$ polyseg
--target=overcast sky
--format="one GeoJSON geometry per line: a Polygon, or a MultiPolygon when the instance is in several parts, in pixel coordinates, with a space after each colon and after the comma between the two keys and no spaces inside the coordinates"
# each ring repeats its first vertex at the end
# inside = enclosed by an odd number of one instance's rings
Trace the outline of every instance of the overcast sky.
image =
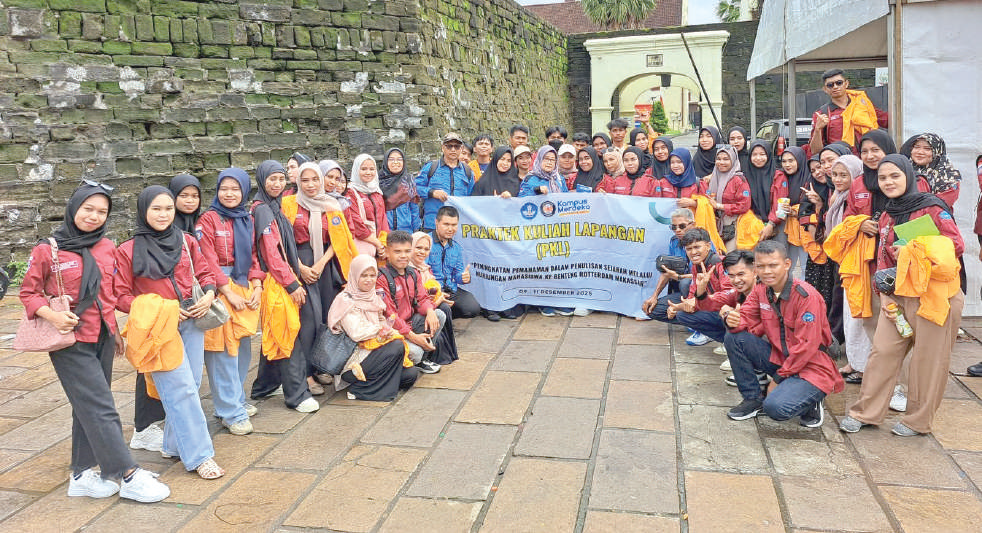
{"type": "MultiPolygon", "coordinates": [[[[719,22],[714,13],[714,8],[718,0],[688,0],[689,17],[688,24],[702,24],[719,22]]],[[[516,0],[521,4],[527,4],[559,3],[564,0],[516,0]]]]}

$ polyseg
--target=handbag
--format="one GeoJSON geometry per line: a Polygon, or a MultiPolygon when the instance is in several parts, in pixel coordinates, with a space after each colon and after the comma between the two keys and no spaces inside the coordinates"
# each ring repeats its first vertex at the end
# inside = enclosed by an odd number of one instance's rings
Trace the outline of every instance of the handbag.
{"type": "MultiPolygon", "coordinates": [[[[12,345],[15,350],[38,352],[52,352],[66,348],[75,344],[76,340],[74,330],[63,334],[49,321],[39,317],[29,319],[25,310],[22,316],[12,345]]],[[[71,297],[65,294],[64,284],[61,273],[57,242],[53,238],[49,238],[52,259],[58,287],[58,295],[53,297],[46,296],[50,308],[57,312],[70,311],[71,297]]]]}
{"type": "Polygon", "coordinates": [[[736,238],[736,224],[735,222],[731,224],[723,225],[720,230],[720,237],[724,242],[732,240],[736,238]]]}
{"type": "Polygon", "coordinates": [[[388,195],[384,195],[385,209],[388,211],[394,210],[405,203],[413,202],[413,198],[410,193],[409,187],[405,183],[400,182],[396,190],[388,195]]]}
{"type": "MultiPolygon", "coordinates": [[[[208,310],[203,316],[195,319],[195,326],[203,331],[207,331],[221,326],[227,322],[230,318],[229,312],[222,301],[216,296],[208,310]]],[[[195,276],[195,272],[192,258],[188,248],[186,238],[183,242],[184,250],[188,256],[191,271],[192,287],[192,294],[191,299],[195,303],[204,297],[204,292],[197,280],[195,276]]],[[[177,289],[176,283],[172,275],[171,279],[175,286],[175,292],[177,289]]]]}
{"type": "Polygon", "coordinates": [[[873,278],[874,285],[881,294],[892,295],[895,290],[896,279],[897,273],[897,269],[895,267],[878,270],[874,273],[873,278]]]}
{"type": "Polygon", "coordinates": [[[357,343],[344,332],[335,333],[325,324],[320,324],[309,355],[309,362],[317,371],[333,375],[339,375],[357,347],[357,343]]]}
{"type": "Polygon", "coordinates": [[[688,262],[686,258],[677,256],[661,255],[656,258],[656,268],[659,273],[664,273],[665,268],[666,268],[680,274],[686,272],[688,267],[688,262]]]}

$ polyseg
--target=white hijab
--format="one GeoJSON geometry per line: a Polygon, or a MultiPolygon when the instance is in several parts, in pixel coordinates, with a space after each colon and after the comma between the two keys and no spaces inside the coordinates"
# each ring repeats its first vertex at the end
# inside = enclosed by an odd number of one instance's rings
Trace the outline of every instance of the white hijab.
{"type": "Polygon", "coordinates": [[[354,160],[350,177],[349,187],[364,194],[368,194],[377,193],[382,194],[380,187],[377,166],[376,167],[374,178],[368,182],[363,181],[360,174],[360,168],[363,162],[371,159],[374,163],[374,158],[368,154],[360,154],[354,160]]]}

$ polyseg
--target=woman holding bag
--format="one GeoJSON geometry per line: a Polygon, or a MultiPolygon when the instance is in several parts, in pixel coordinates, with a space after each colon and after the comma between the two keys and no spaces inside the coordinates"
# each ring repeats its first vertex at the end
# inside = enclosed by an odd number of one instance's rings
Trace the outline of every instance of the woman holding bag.
{"type": "Polygon", "coordinates": [[[216,194],[209,209],[201,216],[196,225],[196,235],[211,272],[215,273],[219,293],[232,318],[222,326],[205,332],[205,348],[204,357],[216,415],[233,435],[247,435],[253,430],[249,417],[256,413],[256,407],[246,403],[244,391],[245,379],[251,364],[251,336],[258,326],[263,279],[265,275],[259,267],[253,244],[253,219],[247,207],[247,200],[250,189],[250,178],[243,169],[230,168],[219,173],[216,194]]]}
{"type": "MultiPolygon", "coordinates": [[[[164,407],[166,418],[161,455],[180,458],[188,471],[195,470],[203,479],[217,479],[226,473],[214,460],[214,448],[198,395],[199,386],[191,364],[203,361],[203,332],[195,326],[194,319],[205,316],[214,299],[214,278],[207,268],[196,268],[192,265],[204,266],[206,262],[195,239],[174,226],[175,212],[174,196],[168,189],[160,186],[149,186],[140,193],[137,203],[137,228],[133,238],[121,244],[116,252],[115,290],[118,310],[130,314],[129,323],[147,313],[157,312],[161,320],[179,320],[180,360],[172,369],[149,372],[148,388],[153,396],[150,379],[164,407]],[[134,305],[137,300],[148,301],[145,295],[157,296],[151,302],[160,302],[156,310],[134,305]],[[193,285],[196,280],[205,294],[198,301],[193,301],[193,285]],[[201,354],[188,353],[192,345],[201,347],[201,354]],[[173,303],[178,316],[169,316],[171,307],[167,302],[173,303]]],[[[145,350],[147,346],[135,346],[131,339],[126,352],[145,350]]]]}
{"type": "Polygon", "coordinates": [[[327,325],[333,333],[344,333],[358,344],[349,358],[342,371],[334,380],[336,390],[348,388],[347,398],[354,400],[379,401],[392,401],[400,390],[412,387],[420,372],[407,357],[408,349],[402,336],[392,328],[392,321],[385,316],[386,304],[375,289],[378,270],[375,259],[367,255],[359,255],[351,263],[348,283],[343,291],[335,300],[330,310],[327,325]]]}
{"type": "Polygon", "coordinates": [[[110,386],[114,354],[121,354],[123,346],[115,316],[116,299],[113,293],[114,244],[104,237],[108,216],[111,210],[110,187],[87,181],[74,191],[66,207],[64,222],[53,234],[57,249],[53,259],[51,245],[46,241],[37,245],[32,252],[20,293],[27,318],[45,320],[61,332],[74,332],[75,344],[49,353],[52,364],[72,407],[72,457],[68,496],[109,497],[119,492],[121,497],[143,502],[157,502],[169,496],[169,488],[157,480],[155,474],[140,468],[131,456],[123,437],[119,414],[116,410],[110,386]],[[59,276],[65,292],[74,304],[71,311],[53,311],[45,295],[59,294],[59,276]],[[92,469],[98,464],[100,473],[92,469]]]}

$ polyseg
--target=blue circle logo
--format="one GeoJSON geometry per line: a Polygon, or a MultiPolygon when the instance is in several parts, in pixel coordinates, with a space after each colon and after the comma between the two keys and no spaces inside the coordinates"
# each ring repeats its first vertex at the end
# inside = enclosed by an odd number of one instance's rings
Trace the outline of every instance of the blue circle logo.
{"type": "Polygon", "coordinates": [[[337,226],[341,224],[341,220],[340,217],[336,216],[332,218],[332,225],[333,225],[337,226]]]}
{"type": "Polygon", "coordinates": [[[541,212],[544,217],[551,217],[555,214],[556,208],[555,204],[550,201],[546,201],[541,204],[541,212]]]}
{"type": "Polygon", "coordinates": [[[538,213],[538,208],[534,203],[529,202],[524,204],[521,208],[520,212],[523,218],[530,220],[534,218],[538,213]]]}

